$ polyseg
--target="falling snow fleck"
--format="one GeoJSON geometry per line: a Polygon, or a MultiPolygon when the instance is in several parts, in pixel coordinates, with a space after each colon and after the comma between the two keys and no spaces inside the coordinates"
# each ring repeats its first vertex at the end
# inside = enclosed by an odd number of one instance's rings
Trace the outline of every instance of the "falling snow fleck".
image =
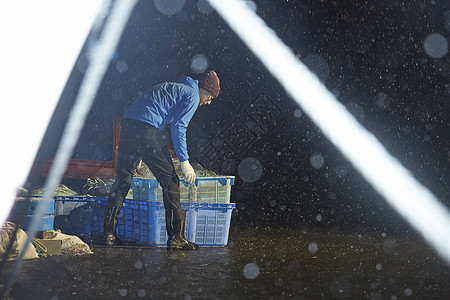
{"type": "Polygon", "coordinates": [[[310,159],[310,163],[313,168],[318,169],[322,168],[324,166],[325,160],[323,156],[319,153],[313,153],[310,159]]]}
{"type": "Polygon", "coordinates": [[[212,6],[211,6],[207,0],[198,0],[197,3],[197,7],[200,12],[204,14],[209,14],[213,12],[214,10],[212,6]]]}
{"type": "Polygon", "coordinates": [[[448,43],[447,39],[443,36],[439,34],[430,34],[425,38],[424,43],[424,49],[425,51],[430,57],[435,58],[441,58],[447,54],[448,52],[448,43]]]}
{"type": "Polygon", "coordinates": [[[308,251],[313,254],[315,254],[318,250],[318,246],[317,244],[313,242],[314,243],[310,243],[308,246],[308,251]]]}
{"type": "Polygon", "coordinates": [[[335,169],[335,172],[338,178],[342,178],[346,177],[347,173],[347,167],[342,165],[341,166],[337,166],[335,169]]]}
{"type": "Polygon", "coordinates": [[[137,260],[135,264],[135,266],[137,269],[141,269],[143,266],[143,265],[142,261],[138,260],[137,260]]]}
{"type": "Polygon", "coordinates": [[[246,182],[255,182],[259,180],[262,175],[263,171],[263,168],[261,164],[257,159],[250,157],[242,160],[239,164],[238,169],[238,173],[241,178],[246,182]]]}
{"type": "Polygon", "coordinates": [[[335,298],[339,299],[343,299],[348,298],[351,292],[352,287],[352,283],[346,278],[345,277],[341,277],[332,281],[330,285],[330,291],[334,297],[335,298]]]}
{"type": "Polygon", "coordinates": [[[186,0],[154,0],[154,2],[156,9],[160,12],[165,15],[173,15],[181,11],[183,8],[185,4],[186,0]]]}
{"type": "Polygon", "coordinates": [[[254,12],[258,11],[257,10],[257,6],[255,2],[253,1],[248,0],[244,2],[246,3],[246,5],[254,12]]]}
{"type": "Polygon", "coordinates": [[[388,106],[389,104],[389,99],[386,93],[380,92],[375,97],[375,105],[379,107],[380,108],[384,108],[388,106]]]}
{"type": "Polygon", "coordinates": [[[353,114],[359,122],[360,122],[364,121],[365,117],[365,114],[363,108],[358,104],[354,103],[350,103],[346,105],[347,110],[353,114]]]}
{"type": "Polygon", "coordinates": [[[412,289],[408,288],[407,287],[404,291],[404,292],[406,296],[411,296],[413,292],[412,289]]]}
{"type": "Polygon", "coordinates": [[[297,118],[301,118],[303,114],[301,110],[297,109],[294,111],[294,116],[297,118]]]}
{"type": "Polygon", "coordinates": [[[147,296],[146,295],[146,294],[145,290],[141,289],[137,292],[137,293],[140,298],[147,296]]]}
{"type": "Polygon", "coordinates": [[[126,289],[121,289],[120,288],[119,293],[121,296],[125,297],[127,294],[128,293],[126,289]]]}
{"type": "Polygon", "coordinates": [[[319,222],[323,221],[322,220],[322,216],[320,214],[316,216],[316,220],[319,222]]]}
{"type": "Polygon", "coordinates": [[[323,82],[327,81],[328,77],[329,77],[330,69],[328,64],[327,61],[320,56],[318,55],[312,55],[308,56],[303,59],[303,63],[314,73],[318,76],[321,81],[323,82]]]}
{"type": "Polygon", "coordinates": [[[85,73],[87,68],[89,64],[89,56],[85,54],[81,54],[76,63],[77,66],[79,71],[84,74],[85,73]]]}
{"type": "Polygon", "coordinates": [[[124,72],[128,71],[128,66],[127,62],[126,62],[123,60],[119,60],[116,64],[116,68],[119,73],[126,73],[124,72]]]}
{"type": "Polygon", "coordinates": [[[258,266],[254,263],[249,263],[245,265],[243,271],[244,276],[248,279],[254,279],[257,277],[258,277],[260,271],[258,266]]]}
{"type": "Polygon", "coordinates": [[[376,270],[381,271],[382,269],[382,265],[381,264],[377,264],[376,266],[376,270]]]}
{"type": "Polygon", "coordinates": [[[196,54],[192,59],[191,63],[191,67],[192,71],[198,74],[202,73],[207,69],[208,65],[208,60],[205,55],[200,54],[196,54]]]}

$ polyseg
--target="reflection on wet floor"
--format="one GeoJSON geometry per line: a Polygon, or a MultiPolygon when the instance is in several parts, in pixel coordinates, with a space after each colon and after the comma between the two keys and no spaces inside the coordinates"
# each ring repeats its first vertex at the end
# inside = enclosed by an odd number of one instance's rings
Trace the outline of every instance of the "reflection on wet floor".
{"type": "MultiPolygon", "coordinates": [[[[232,228],[228,247],[222,248],[201,248],[197,251],[168,251],[163,248],[120,247],[114,248],[93,248],[94,254],[76,257],[56,256],[26,261],[9,294],[11,299],[28,299],[32,294],[34,299],[95,299],[139,298],[172,299],[281,299],[285,298],[306,299],[447,299],[450,294],[450,267],[440,259],[430,247],[417,237],[390,237],[386,234],[373,236],[338,233],[316,233],[290,229],[253,230],[232,228]]],[[[8,263],[8,268],[12,268],[12,263],[8,263]]]]}

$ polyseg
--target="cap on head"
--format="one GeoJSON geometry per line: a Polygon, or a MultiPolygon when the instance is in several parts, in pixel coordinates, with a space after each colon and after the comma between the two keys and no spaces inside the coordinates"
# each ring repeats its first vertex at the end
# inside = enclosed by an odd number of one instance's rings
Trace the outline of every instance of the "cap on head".
{"type": "Polygon", "coordinates": [[[216,97],[219,95],[220,89],[220,81],[216,73],[216,72],[211,70],[206,73],[203,74],[199,79],[199,87],[204,89],[211,93],[216,97]]]}

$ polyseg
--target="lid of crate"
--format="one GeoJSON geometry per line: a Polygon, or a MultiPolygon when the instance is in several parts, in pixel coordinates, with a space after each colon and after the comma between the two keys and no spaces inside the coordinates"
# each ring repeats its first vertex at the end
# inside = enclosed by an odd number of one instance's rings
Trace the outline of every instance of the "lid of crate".
{"type": "MultiPolygon", "coordinates": [[[[223,186],[228,185],[226,184],[233,185],[234,185],[235,180],[235,176],[216,176],[214,177],[197,177],[195,183],[196,187],[197,185],[198,187],[199,181],[217,181],[223,186]]],[[[184,184],[186,186],[188,186],[188,183],[185,182],[183,178],[180,178],[180,182],[184,184]]]]}

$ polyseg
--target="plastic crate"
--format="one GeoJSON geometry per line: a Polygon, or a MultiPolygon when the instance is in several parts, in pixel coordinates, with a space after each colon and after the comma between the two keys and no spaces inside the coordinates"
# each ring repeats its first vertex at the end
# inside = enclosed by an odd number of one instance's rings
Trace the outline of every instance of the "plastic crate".
{"type": "Polygon", "coordinates": [[[57,196],[55,199],[55,208],[56,214],[54,224],[54,229],[59,229],[65,234],[81,236],[88,235],[92,232],[93,228],[94,215],[99,212],[101,203],[97,199],[96,197],[62,196],[57,196]]]}
{"type": "MultiPolygon", "coordinates": [[[[35,215],[13,215],[10,220],[10,221],[14,223],[19,224],[20,228],[24,230],[25,231],[29,231],[32,220],[34,216],[35,215]]],[[[53,230],[54,226],[54,222],[55,216],[53,215],[44,215],[37,229],[37,231],[46,231],[53,230]]]]}
{"type": "MultiPolygon", "coordinates": [[[[40,201],[41,201],[39,196],[34,196],[28,201],[19,199],[15,201],[11,216],[9,220],[19,225],[24,231],[29,231],[32,220],[34,217],[34,213],[40,201]]],[[[43,211],[44,215],[36,231],[44,231],[53,230],[54,226],[55,213],[54,202],[53,200],[45,201],[43,211]]]]}
{"type": "MultiPolygon", "coordinates": [[[[196,242],[202,247],[222,247],[227,245],[231,220],[231,213],[236,204],[192,204],[182,203],[182,209],[187,210],[185,225],[185,236],[188,240],[196,242]]],[[[165,218],[165,210],[162,202],[151,202],[128,200],[125,207],[126,220],[133,220],[133,231],[129,234],[124,234],[123,227],[128,227],[130,226],[119,222],[118,229],[118,236],[124,239],[156,247],[165,247],[167,242],[167,236],[165,218]]]]}
{"type": "MultiPolygon", "coordinates": [[[[31,198],[30,196],[30,201],[26,201],[25,199],[18,199],[14,202],[13,213],[15,214],[19,214],[21,213],[27,215],[33,215],[37,207],[41,200],[41,196],[32,196],[31,198]]],[[[54,202],[52,199],[51,201],[47,201],[45,204],[44,210],[44,214],[49,215],[54,215],[55,213],[55,207],[54,202]]]]}
{"type": "MultiPolygon", "coordinates": [[[[231,186],[234,185],[235,177],[233,176],[218,176],[216,177],[201,177],[197,178],[194,185],[187,184],[184,179],[180,179],[180,201],[183,203],[215,203],[226,204],[230,203],[231,190],[231,186]]],[[[154,179],[146,179],[134,178],[132,183],[133,195],[133,200],[154,201],[161,202],[163,201],[162,194],[162,189],[158,182],[154,179]]]]}
{"type": "MultiPolygon", "coordinates": [[[[120,211],[117,229],[117,237],[121,239],[135,242],[146,245],[158,247],[166,247],[167,237],[165,218],[165,210],[163,202],[149,201],[143,201],[131,199],[125,199],[124,204],[120,211]]],[[[202,247],[222,247],[227,245],[232,211],[235,207],[234,203],[225,204],[209,203],[181,203],[183,208],[187,211],[185,223],[185,237],[189,240],[197,243],[202,247]]],[[[75,201],[86,202],[86,204],[79,206],[71,211],[69,215],[61,215],[56,218],[65,218],[59,227],[64,233],[76,235],[87,235],[91,233],[99,234],[103,234],[104,218],[104,212],[107,202],[106,198],[93,197],[89,198],[87,197],[79,200],[65,198],[64,201],[68,202],[75,201]]]]}
{"type": "Polygon", "coordinates": [[[195,182],[195,186],[186,184],[183,179],[182,184],[188,187],[189,202],[194,203],[205,203],[226,204],[230,203],[231,190],[231,186],[234,185],[235,177],[233,176],[221,176],[217,177],[203,177],[197,178],[195,182]]]}
{"type": "MultiPolygon", "coordinates": [[[[130,204],[127,198],[120,210],[119,214],[119,218],[117,228],[117,236],[121,238],[125,238],[131,241],[134,235],[133,220],[133,209],[130,204]]],[[[103,198],[95,197],[94,201],[95,205],[92,216],[92,233],[103,234],[104,230],[104,215],[105,209],[107,202],[107,198],[103,198]]]]}
{"type": "Polygon", "coordinates": [[[194,207],[190,211],[190,230],[194,232],[189,232],[191,241],[193,241],[203,247],[225,247],[228,243],[229,231],[231,220],[232,210],[237,206],[233,203],[223,204],[211,204],[201,203],[194,207]]]}
{"type": "Polygon", "coordinates": [[[54,198],[55,202],[54,204],[55,210],[55,214],[56,216],[65,215],[69,215],[72,210],[84,205],[85,205],[95,200],[95,197],[89,196],[55,196],[54,198]]]}
{"type": "Polygon", "coordinates": [[[159,182],[155,179],[149,179],[133,178],[132,184],[131,186],[133,194],[133,199],[136,200],[153,201],[157,201],[157,188],[161,189],[159,182]]]}

